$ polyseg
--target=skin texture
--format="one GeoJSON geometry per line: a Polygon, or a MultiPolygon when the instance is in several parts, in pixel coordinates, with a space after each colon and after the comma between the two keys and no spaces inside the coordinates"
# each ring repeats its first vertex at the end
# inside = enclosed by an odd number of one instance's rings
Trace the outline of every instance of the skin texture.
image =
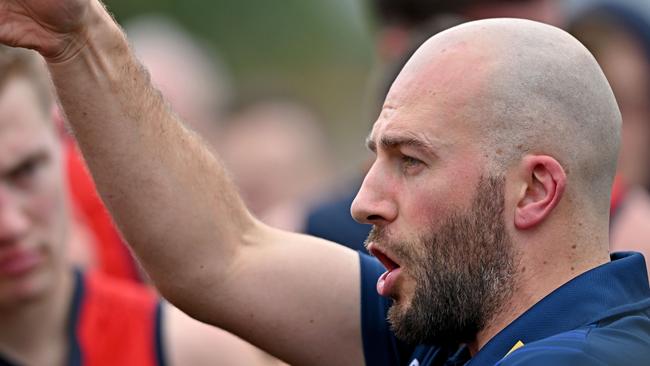
{"type": "MultiPolygon", "coordinates": [[[[578,42],[556,28],[528,21],[504,19],[470,23],[439,34],[425,43],[414,55],[395,82],[368,141],[377,154],[351,210],[356,219],[383,228],[395,241],[413,240],[461,209],[469,210],[481,177],[499,174],[504,177],[504,225],[512,240],[512,251],[519,254],[515,291],[468,344],[474,354],[495,334],[538,300],[575,276],[608,260],[607,208],[617,152],[620,117],[610,89],[595,61],[578,42]],[[605,148],[594,151],[595,141],[605,148]]],[[[162,293],[172,302],[195,317],[228,329],[294,364],[325,365],[363,364],[359,316],[359,264],[355,253],[317,239],[268,228],[251,217],[228,180],[220,163],[169,111],[131,55],[122,34],[98,4],[91,1],[82,32],[73,33],[74,44],[86,36],[86,47],[57,63],[49,63],[58,93],[102,194],[135,252],[162,293]],[[300,348],[292,345],[299,336],[300,348]]],[[[416,278],[409,277],[408,262],[400,279],[399,299],[411,296],[416,278]]],[[[0,35],[7,43],[34,23],[13,24],[15,33],[0,35]]],[[[400,262],[395,253],[383,253],[400,262]]]]}

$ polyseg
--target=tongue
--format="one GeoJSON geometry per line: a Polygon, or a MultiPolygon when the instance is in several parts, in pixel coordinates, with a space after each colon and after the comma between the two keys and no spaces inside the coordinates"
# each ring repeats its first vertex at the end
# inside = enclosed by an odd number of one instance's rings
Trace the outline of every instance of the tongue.
{"type": "Polygon", "coordinates": [[[395,272],[399,272],[399,268],[395,268],[387,271],[381,275],[377,282],[377,291],[379,295],[386,297],[390,297],[392,292],[394,283],[394,279],[397,273],[395,272]]]}
{"type": "Polygon", "coordinates": [[[385,284],[386,278],[387,278],[390,272],[390,270],[389,270],[385,272],[379,277],[379,278],[377,282],[376,288],[379,295],[384,296],[386,296],[385,292],[384,294],[385,284]]]}

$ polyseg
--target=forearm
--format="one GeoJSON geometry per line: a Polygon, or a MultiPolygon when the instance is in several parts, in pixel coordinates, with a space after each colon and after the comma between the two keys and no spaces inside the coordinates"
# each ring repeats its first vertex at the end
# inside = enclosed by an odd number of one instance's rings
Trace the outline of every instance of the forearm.
{"type": "Polygon", "coordinates": [[[241,239],[255,227],[255,223],[239,199],[220,164],[193,133],[188,132],[171,112],[160,95],[150,84],[147,74],[133,56],[120,29],[97,3],[86,46],[69,60],[48,63],[64,111],[78,140],[101,195],[114,216],[118,225],[150,276],[166,296],[183,298],[183,291],[200,288],[207,277],[211,278],[226,270],[236,256],[241,239]]]}

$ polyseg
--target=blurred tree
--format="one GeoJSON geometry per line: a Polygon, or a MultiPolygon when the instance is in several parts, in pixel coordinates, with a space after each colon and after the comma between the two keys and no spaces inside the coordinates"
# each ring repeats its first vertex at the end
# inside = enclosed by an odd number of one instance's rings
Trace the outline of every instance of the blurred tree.
{"type": "Polygon", "coordinates": [[[374,46],[363,7],[363,3],[355,0],[323,0],[317,1],[287,0],[280,2],[257,0],[247,1],[231,0],[107,0],[107,5],[121,23],[134,16],[152,12],[165,14],[175,18],[188,29],[214,46],[233,74],[236,89],[242,94],[253,93],[260,90],[267,92],[277,90],[286,93],[298,95],[318,109],[328,123],[326,128],[337,145],[338,158],[350,165],[357,164],[354,159],[362,149],[362,141],[370,124],[366,107],[367,81],[374,62],[374,46]]]}

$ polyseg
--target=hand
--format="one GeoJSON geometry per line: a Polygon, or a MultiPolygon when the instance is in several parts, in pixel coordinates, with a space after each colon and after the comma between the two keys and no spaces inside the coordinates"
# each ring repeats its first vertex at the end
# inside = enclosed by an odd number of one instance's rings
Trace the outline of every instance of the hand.
{"type": "Polygon", "coordinates": [[[78,52],[81,47],[86,43],[87,31],[93,10],[102,6],[94,0],[0,0],[0,42],[10,46],[34,49],[50,61],[63,61],[78,52]]]}

